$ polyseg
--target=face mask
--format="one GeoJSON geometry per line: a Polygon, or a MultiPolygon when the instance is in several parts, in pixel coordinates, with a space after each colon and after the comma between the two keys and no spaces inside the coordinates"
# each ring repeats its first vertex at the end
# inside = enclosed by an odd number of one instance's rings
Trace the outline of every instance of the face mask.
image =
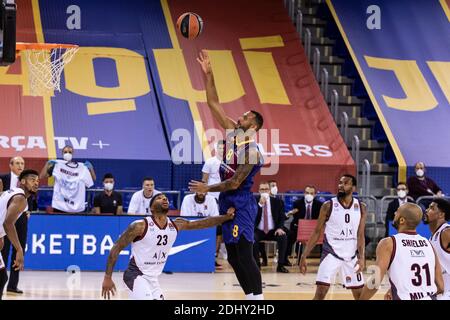
{"type": "Polygon", "coordinates": [[[401,190],[397,192],[398,197],[402,199],[404,199],[406,196],[406,192],[405,190],[401,190]]]}
{"type": "Polygon", "coordinates": [[[72,154],[70,153],[64,153],[63,155],[63,159],[66,161],[71,161],[72,159],[72,154]]]}
{"type": "Polygon", "coordinates": [[[308,194],[306,195],[305,196],[306,203],[307,202],[309,203],[313,201],[314,197],[314,196],[310,194],[308,194]]]}
{"type": "Polygon", "coordinates": [[[419,168],[416,172],[416,175],[419,177],[423,177],[424,175],[424,170],[420,169],[419,168]]]}
{"type": "Polygon", "coordinates": [[[266,198],[264,199],[268,199],[270,196],[270,194],[268,193],[261,193],[261,197],[266,198]]]}
{"type": "Polygon", "coordinates": [[[276,196],[278,192],[278,190],[277,186],[275,186],[271,188],[271,191],[272,195],[276,196]]]}
{"type": "Polygon", "coordinates": [[[105,190],[109,191],[113,190],[114,186],[114,183],[104,183],[104,186],[105,190]]]}

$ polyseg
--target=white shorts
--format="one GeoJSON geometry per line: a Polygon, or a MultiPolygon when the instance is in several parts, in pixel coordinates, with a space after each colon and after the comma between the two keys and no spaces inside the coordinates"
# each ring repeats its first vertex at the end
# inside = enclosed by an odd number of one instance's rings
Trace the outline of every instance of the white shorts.
{"type": "Polygon", "coordinates": [[[319,267],[316,280],[316,284],[323,285],[330,285],[333,281],[337,272],[339,271],[342,277],[342,284],[348,289],[356,289],[364,287],[364,280],[363,276],[361,272],[355,272],[354,268],[357,262],[357,258],[356,257],[349,261],[340,260],[331,254],[328,254],[321,262],[319,267]]]}
{"type": "Polygon", "coordinates": [[[133,290],[130,289],[129,298],[133,300],[165,300],[161,290],[157,277],[152,277],[141,275],[135,278],[133,285],[133,290]]]}

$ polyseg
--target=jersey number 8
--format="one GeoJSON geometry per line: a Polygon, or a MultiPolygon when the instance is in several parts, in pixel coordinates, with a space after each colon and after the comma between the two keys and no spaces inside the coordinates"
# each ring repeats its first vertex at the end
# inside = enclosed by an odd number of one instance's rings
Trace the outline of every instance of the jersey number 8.
{"type": "Polygon", "coordinates": [[[232,234],[234,238],[235,236],[235,239],[238,235],[238,229],[239,229],[238,225],[234,225],[232,234]]]}

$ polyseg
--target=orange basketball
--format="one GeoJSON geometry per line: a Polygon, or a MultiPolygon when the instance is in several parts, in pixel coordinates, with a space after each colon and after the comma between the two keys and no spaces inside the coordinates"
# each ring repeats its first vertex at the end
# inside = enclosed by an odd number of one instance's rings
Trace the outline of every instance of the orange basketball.
{"type": "Polygon", "coordinates": [[[195,13],[189,12],[183,14],[178,18],[176,26],[178,31],[180,32],[183,37],[190,39],[194,39],[198,37],[201,33],[203,28],[203,21],[201,17],[195,13]]]}

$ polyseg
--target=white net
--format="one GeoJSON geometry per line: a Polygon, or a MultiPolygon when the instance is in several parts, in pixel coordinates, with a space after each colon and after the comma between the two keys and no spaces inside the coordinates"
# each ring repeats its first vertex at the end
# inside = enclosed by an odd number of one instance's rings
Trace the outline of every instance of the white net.
{"type": "Polygon", "coordinates": [[[30,95],[37,96],[51,95],[54,90],[61,91],[60,86],[61,75],[65,65],[70,62],[75,54],[78,50],[78,47],[68,48],[56,47],[58,48],[46,49],[29,49],[23,50],[26,57],[28,68],[30,88],[30,95]]]}

